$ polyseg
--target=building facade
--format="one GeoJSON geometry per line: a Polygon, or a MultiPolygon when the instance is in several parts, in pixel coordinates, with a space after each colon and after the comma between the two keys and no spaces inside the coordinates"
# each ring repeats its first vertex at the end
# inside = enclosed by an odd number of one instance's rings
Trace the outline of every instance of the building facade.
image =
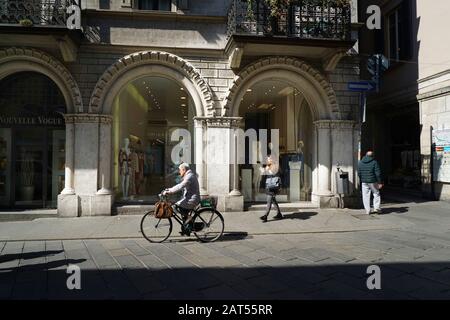
{"type": "Polygon", "coordinates": [[[0,79],[1,83],[0,110],[2,166],[0,197],[2,207],[57,207],[60,216],[110,215],[116,205],[141,204],[154,201],[158,191],[177,182],[176,168],[180,161],[189,161],[198,175],[202,194],[217,197],[219,210],[243,210],[244,202],[260,201],[263,196],[259,164],[250,159],[252,153],[264,155],[266,150],[278,143],[280,171],[284,181],[280,201],[310,201],[325,208],[339,206],[335,174],[339,168],[349,173],[349,189],[344,199],[349,205],[357,191],[357,181],[359,96],[346,91],[347,82],[359,80],[359,61],[354,27],[357,20],[356,2],[328,1],[325,7],[323,2],[297,1],[276,13],[270,11],[264,1],[253,1],[250,10],[247,2],[242,0],[214,1],[187,0],[69,1],[0,1],[0,79]],[[244,149],[238,149],[236,129],[241,129],[250,137],[244,149]],[[243,163],[235,161],[238,157],[245,159],[243,163]]]}
{"type": "Polygon", "coordinates": [[[363,149],[373,148],[385,174],[385,179],[388,186],[408,193],[441,200],[448,200],[450,196],[449,186],[450,180],[449,159],[450,153],[448,140],[450,124],[449,111],[449,78],[450,66],[447,52],[449,48],[446,32],[448,28],[447,16],[450,12],[450,4],[445,1],[430,2],[417,0],[389,1],[364,1],[359,2],[360,12],[365,12],[368,6],[375,4],[380,5],[382,16],[382,29],[373,31],[361,28],[360,42],[362,78],[369,79],[370,75],[365,71],[368,56],[373,53],[384,54],[390,60],[390,68],[383,74],[380,92],[369,96],[368,101],[367,121],[363,126],[363,149]]]}

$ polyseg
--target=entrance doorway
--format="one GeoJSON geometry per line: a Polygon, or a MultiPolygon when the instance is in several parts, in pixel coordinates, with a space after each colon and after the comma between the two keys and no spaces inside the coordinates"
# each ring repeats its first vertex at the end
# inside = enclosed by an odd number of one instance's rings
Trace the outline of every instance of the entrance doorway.
{"type": "Polygon", "coordinates": [[[309,106],[301,92],[284,81],[266,80],[258,83],[248,89],[240,104],[239,111],[239,116],[244,118],[244,130],[255,130],[258,138],[257,142],[246,141],[246,164],[240,166],[241,188],[245,202],[266,202],[264,173],[261,169],[264,161],[261,151],[265,149],[270,153],[269,145],[273,143],[270,130],[279,130],[279,158],[275,159],[282,182],[282,187],[277,197],[278,202],[311,201],[312,186],[313,136],[313,120],[309,106]],[[260,129],[267,130],[268,146],[261,146],[259,134],[260,129]],[[254,155],[258,154],[259,163],[249,163],[249,155],[250,151],[254,155]]]}
{"type": "Polygon", "coordinates": [[[59,89],[54,82],[47,77],[38,73],[30,72],[23,72],[9,76],[1,81],[0,94],[0,206],[4,208],[56,208],[58,195],[64,187],[65,151],[65,128],[63,114],[65,110],[65,101],[59,89]]]}

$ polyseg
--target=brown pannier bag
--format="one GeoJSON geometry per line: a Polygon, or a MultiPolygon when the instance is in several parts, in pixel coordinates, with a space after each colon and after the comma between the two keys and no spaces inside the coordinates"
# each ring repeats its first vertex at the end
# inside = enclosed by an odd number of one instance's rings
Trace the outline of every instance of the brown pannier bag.
{"type": "Polygon", "coordinates": [[[161,219],[167,219],[173,216],[173,209],[170,202],[164,201],[157,201],[155,205],[155,217],[161,219]]]}

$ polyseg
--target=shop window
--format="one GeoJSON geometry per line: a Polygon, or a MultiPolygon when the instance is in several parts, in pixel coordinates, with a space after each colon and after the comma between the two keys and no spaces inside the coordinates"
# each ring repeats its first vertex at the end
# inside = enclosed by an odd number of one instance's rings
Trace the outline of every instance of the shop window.
{"type": "Polygon", "coordinates": [[[41,74],[32,72],[20,72],[2,79],[0,89],[0,207],[37,208],[56,208],[57,197],[64,187],[65,171],[65,129],[63,115],[66,111],[64,98],[57,85],[49,78],[41,74]]]}
{"type": "MultiPolygon", "coordinates": [[[[195,104],[185,88],[174,81],[163,77],[151,76],[146,76],[129,82],[117,95],[113,103],[114,169],[113,185],[118,203],[154,203],[157,199],[157,193],[182,181],[178,173],[178,166],[181,161],[191,163],[191,168],[195,173],[195,166],[193,162],[194,138],[194,126],[195,104]],[[181,141],[176,138],[178,133],[186,134],[187,130],[190,138],[190,147],[184,155],[177,147],[181,141]]],[[[173,200],[179,199],[180,195],[174,195],[173,200]]],[[[184,143],[189,143],[189,138],[183,139],[184,143]]]]}
{"type": "Polygon", "coordinates": [[[402,4],[387,16],[388,38],[387,40],[388,48],[388,54],[390,61],[395,62],[408,60],[412,59],[411,36],[412,29],[411,24],[411,10],[410,1],[403,1],[402,4]]]}
{"type": "Polygon", "coordinates": [[[189,0],[178,0],[177,3],[177,9],[180,10],[189,10],[189,0]]]}
{"type": "Polygon", "coordinates": [[[138,3],[138,9],[141,10],[147,10],[166,11],[171,11],[171,6],[172,0],[139,0],[138,3]]]}

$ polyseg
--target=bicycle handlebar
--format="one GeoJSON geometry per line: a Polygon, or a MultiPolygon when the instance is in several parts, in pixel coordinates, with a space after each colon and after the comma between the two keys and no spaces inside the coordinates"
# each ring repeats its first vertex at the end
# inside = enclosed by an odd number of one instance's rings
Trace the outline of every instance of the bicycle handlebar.
{"type": "Polygon", "coordinates": [[[167,200],[168,196],[169,195],[163,195],[163,192],[169,189],[165,189],[162,191],[160,191],[162,192],[158,194],[158,197],[160,201],[162,201],[167,200]]]}

